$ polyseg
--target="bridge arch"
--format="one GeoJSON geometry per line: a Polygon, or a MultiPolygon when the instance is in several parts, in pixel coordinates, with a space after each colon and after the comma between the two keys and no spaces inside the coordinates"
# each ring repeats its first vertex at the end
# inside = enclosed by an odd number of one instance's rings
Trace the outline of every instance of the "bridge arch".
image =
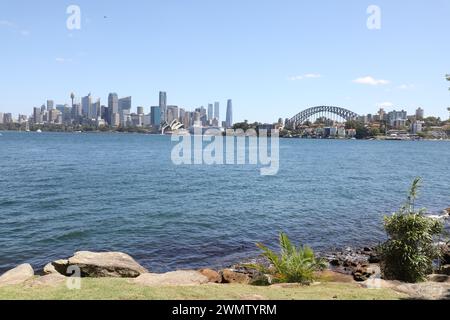
{"type": "Polygon", "coordinates": [[[312,107],[302,111],[296,115],[291,119],[289,125],[295,128],[300,125],[317,115],[321,115],[326,116],[334,115],[343,119],[346,121],[354,120],[359,116],[356,113],[344,108],[333,106],[315,106],[317,107],[312,107]]]}

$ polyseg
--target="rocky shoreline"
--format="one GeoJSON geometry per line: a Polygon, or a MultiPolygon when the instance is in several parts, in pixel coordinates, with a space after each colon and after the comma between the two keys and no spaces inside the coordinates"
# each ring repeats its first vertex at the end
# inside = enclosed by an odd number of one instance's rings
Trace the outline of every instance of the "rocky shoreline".
{"type": "MultiPolygon", "coordinates": [[[[146,286],[180,286],[201,285],[209,283],[220,284],[236,284],[264,286],[273,285],[271,277],[249,267],[249,263],[265,263],[259,258],[239,263],[220,270],[207,269],[193,270],[180,270],[164,273],[153,273],[142,266],[126,253],[116,252],[94,252],[82,251],[76,253],[71,257],[49,262],[37,276],[31,265],[23,264],[7,272],[0,276],[0,288],[12,285],[23,285],[31,287],[42,286],[58,286],[72,278],[125,278],[133,283],[146,286]]],[[[363,286],[370,287],[370,281],[379,280],[382,287],[391,287],[414,288],[406,284],[381,280],[380,259],[375,248],[366,247],[359,249],[347,248],[320,255],[330,263],[326,270],[317,275],[319,279],[325,277],[331,281],[340,282],[352,282],[359,283],[363,286]]],[[[445,253],[439,265],[429,279],[433,286],[439,283],[450,291],[450,244],[440,244],[446,248],[445,253]]],[[[444,211],[444,215],[435,218],[439,219],[448,219],[450,212],[450,208],[444,211]]],[[[282,287],[290,284],[278,284],[282,287]]]]}

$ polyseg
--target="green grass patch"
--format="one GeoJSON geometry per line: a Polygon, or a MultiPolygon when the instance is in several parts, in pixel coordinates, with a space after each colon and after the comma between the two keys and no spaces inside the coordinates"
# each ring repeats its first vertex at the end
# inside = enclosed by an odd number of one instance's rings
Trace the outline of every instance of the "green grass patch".
{"type": "Polygon", "coordinates": [[[197,286],[171,287],[147,287],[131,283],[126,279],[109,279],[104,278],[96,279],[83,278],[81,290],[69,290],[64,284],[56,287],[37,287],[32,288],[25,285],[5,287],[0,288],[0,300],[122,300],[237,300],[259,299],[278,300],[391,300],[408,297],[389,289],[365,289],[354,283],[324,283],[290,288],[272,287],[257,287],[253,286],[228,284],[224,285],[212,284],[197,286]]]}

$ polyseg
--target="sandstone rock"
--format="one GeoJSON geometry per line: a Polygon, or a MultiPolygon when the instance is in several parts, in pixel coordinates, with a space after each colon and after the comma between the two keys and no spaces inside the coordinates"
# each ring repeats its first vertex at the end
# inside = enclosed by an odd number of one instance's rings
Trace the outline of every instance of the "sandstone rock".
{"type": "MultiPolygon", "coordinates": [[[[80,268],[82,277],[114,277],[135,278],[140,275],[148,272],[145,268],[138,264],[133,258],[126,254],[118,252],[111,252],[99,253],[83,251],[81,252],[76,252],[74,256],[68,259],[68,266],[76,266],[80,268]]],[[[57,270],[59,269],[53,264],[57,270]]]]}
{"type": "Polygon", "coordinates": [[[44,267],[43,272],[45,275],[54,274],[58,274],[66,276],[67,274],[67,269],[69,265],[69,264],[68,260],[56,260],[56,261],[49,263],[44,267]]]}
{"type": "Polygon", "coordinates": [[[377,278],[373,278],[359,283],[360,287],[371,289],[384,289],[382,288],[392,289],[401,284],[401,282],[397,281],[391,281],[377,278]]]}
{"type": "Polygon", "coordinates": [[[45,275],[56,274],[60,274],[55,268],[52,263],[48,263],[44,268],[43,271],[45,275]]]}
{"type": "Polygon", "coordinates": [[[67,278],[64,276],[58,273],[53,273],[25,282],[26,286],[31,287],[56,287],[66,282],[67,278]]]}
{"type": "Polygon", "coordinates": [[[450,245],[447,245],[447,246],[444,250],[442,259],[442,263],[445,264],[450,264],[450,245]]]}
{"type": "Polygon", "coordinates": [[[444,266],[440,266],[442,267],[440,268],[438,273],[441,274],[446,275],[450,275],[450,265],[442,265],[444,266]]]}
{"type": "Polygon", "coordinates": [[[0,287],[3,286],[22,284],[26,281],[34,277],[34,271],[31,265],[29,264],[22,264],[15,268],[6,272],[0,278],[0,287]]]}
{"type": "Polygon", "coordinates": [[[159,274],[145,273],[136,278],[130,281],[134,283],[146,286],[185,286],[200,285],[205,284],[209,282],[208,278],[197,271],[176,271],[163,274],[159,274]]]}
{"type": "Polygon", "coordinates": [[[449,283],[450,283],[450,276],[441,274],[433,274],[428,276],[428,281],[432,282],[449,283]]]}
{"type": "Polygon", "coordinates": [[[226,283],[234,283],[245,284],[249,284],[251,280],[250,276],[247,274],[237,272],[231,269],[226,269],[222,271],[223,278],[223,282],[226,283]]]}
{"type": "Polygon", "coordinates": [[[208,278],[209,282],[216,283],[221,283],[222,281],[222,276],[218,272],[211,269],[202,269],[198,271],[200,272],[200,273],[208,278]]]}
{"type": "Polygon", "coordinates": [[[414,298],[419,299],[437,300],[448,299],[448,293],[450,289],[450,284],[446,283],[428,282],[421,283],[413,284],[403,283],[394,287],[393,290],[403,293],[407,294],[414,298]]]}

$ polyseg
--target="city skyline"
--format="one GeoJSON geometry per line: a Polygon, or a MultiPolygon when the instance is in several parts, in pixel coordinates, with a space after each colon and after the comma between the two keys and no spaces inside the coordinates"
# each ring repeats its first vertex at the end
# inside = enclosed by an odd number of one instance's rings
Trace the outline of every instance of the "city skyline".
{"type": "Polygon", "coordinates": [[[187,3],[176,1],[172,3],[139,2],[139,7],[117,3],[78,1],[82,13],[80,30],[67,30],[66,23],[68,2],[54,3],[19,1],[0,3],[0,39],[8,49],[0,60],[2,96],[0,111],[24,114],[47,96],[58,102],[68,101],[67,92],[88,92],[94,87],[93,96],[105,97],[112,91],[127,92],[137,105],[148,107],[157,105],[148,90],[171,92],[171,100],[192,109],[200,102],[226,101],[230,95],[240,110],[233,115],[237,123],[244,120],[270,122],[279,117],[290,117],[308,107],[320,105],[337,105],[363,114],[379,107],[403,109],[413,112],[418,106],[443,119],[447,116],[450,99],[444,75],[450,71],[446,52],[450,52],[445,23],[450,4],[439,0],[434,4],[379,0],[376,4],[381,8],[381,30],[371,30],[367,28],[369,2],[351,1],[344,3],[286,1],[261,3],[257,1],[213,3],[202,1],[187,3]],[[171,12],[171,23],[167,23],[158,12],[171,12]],[[233,16],[233,25],[227,22],[226,16],[233,16]]]}

